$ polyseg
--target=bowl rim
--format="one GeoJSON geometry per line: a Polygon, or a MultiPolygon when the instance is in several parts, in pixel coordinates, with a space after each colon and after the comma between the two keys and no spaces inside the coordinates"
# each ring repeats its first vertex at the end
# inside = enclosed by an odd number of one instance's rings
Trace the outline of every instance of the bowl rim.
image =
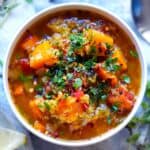
{"type": "Polygon", "coordinates": [[[135,34],[124,21],[114,14],[108,10],[105,9],[99,6],[96,6],[92,4],[84,3],[62,3],[64,4],[54,5],[43,10],[27,20],[20,28],[10,43],[7,50],[3,69],[3,83],[6,96],[10,106],[13,111],[13,112],[21,124],[32,133],[38,137],[46,141],[59,145],[72,147],[87,146],[103,141],[111,137],[123,129],[129,122],[135,114],[141,103],[144,96],[145,88],[146,88],[147,74],[147,70],[146,63],[144,57],[142,53],[142,50],[138,40],[135,34]],[[81,140],[66,140],[49,137],[39,132],[32,127],[25,119],[20,113],[16,107],[12,99],[12,97],[9,90],[8,81],[8,69],[10,58],[12,54],[14,48],[17,42],[20,38],[26,29],[29,27],[38,20],[51,13],[53,14],[53,13],[66,10],[70,10],[71,8],[74,9],[87,10],[94,13],[98,12],[97,13],[118,25],[126,34],[130,39],[135,46],[139,57],[141,68],[141,86],[139,92],[138,97],[133,109],[132,110],[125,119],[124,121],[114,128],[101,135],[89,139],[81,140]]]}

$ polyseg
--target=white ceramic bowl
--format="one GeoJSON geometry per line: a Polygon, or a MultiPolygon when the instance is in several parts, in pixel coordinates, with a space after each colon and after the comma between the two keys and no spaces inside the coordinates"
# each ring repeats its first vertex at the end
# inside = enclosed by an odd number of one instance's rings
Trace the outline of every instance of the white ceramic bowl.
{"type": "MultiPolygon", "coordinates": [[[[88,4],[82,3],[66,3],[68,4],[63,4],[54,6],[44,10],[37,14],[27,21],[25,23],[19,30],[18,32],[10,44],[8,48],[8,52],[6,56],[3,73],[3,81],[6,94],[7,98],[12,109],[14,113],[17,117],[20,122],[31,132],[35,135],[46,141],[65,146],[73,146],[71,147],[80,146],[85,146],[100,142],[104,140],[109,138],[117,133],[127,125],[136,112],[139,107],[143,97],[146,85],[147,75],[146,65],[143,57],[142,50],[140,47],[139,43],[135,35],[125,22],[124,22],[119,18],[111,12],[100,7],[88,4]],[[57,139],[50,137],[47,136],[35,130],[24,118],[18,111],[16,108],[15,104],[14,104],[11,96],[10,93],[8,85],[8,68],[11,55],[16,44],[26,29],[30,27],[31,25],[45,16],[61,11],[66,10],[71,10],[74,9],[86,10],[99,14],[107,18],[119,26],[127,35],[135,46],[139,56],[141,67],[141,84],[140,89],[137,100],[134,106],[134,107],[130,113],[122,123],[113,129],[99,136],[89,139],[85,140],[71,141],[61,139],[57,139]]],[[[136,79],[136,74],[135,77],[136,79]]]]}

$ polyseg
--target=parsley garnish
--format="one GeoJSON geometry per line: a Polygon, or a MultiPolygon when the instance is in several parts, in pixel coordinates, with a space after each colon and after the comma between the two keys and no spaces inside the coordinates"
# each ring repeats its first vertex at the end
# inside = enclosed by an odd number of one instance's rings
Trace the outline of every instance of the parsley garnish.
{"type": "Polygon", "coordinates": [[[39,94],[41,95],[43,92],[43,88],[41,84],[39,84],[35,86],[35,91],[39,94]]]}
{"type": "Polygon", "coordinates": [[[109,58],[105,61],[104,66],[104,68],[108,70],[108,71],[115,72],[119,70],[120,70],[120,65],[117,64],[117,58],[109,58]]]}
{"type": "Polygon", "coordinates": [[[107,119],[107,124],[109,124],[110,125],[112,121],[111,116],[108,116],[107,119]]]}
{"type": "Polygon", "coordinates": [[[129,84],[131,81],[130,77],[127,75],[123,75],[123,77],[122,78],[125,83],[129,84]]]}
{"type": "Polygon", "coordinates": [[[98,102],[100,100],[106,100],[108,91],[106,90],[109,90],[106,83],[105,82],[101,82],[97,87],[90,87],[88,93],[90,96],[91,102],[93,103],[94,102],[98,102]]]}
{"type": "Polygon", "coordinates": [[[132,57],[137,58],[138,58],[138,53],[136,51],[132,50],[129,51],[129,52],[132,57]]]}
{"type": "Polygon", "coordinates": [[[80,78],[76,78],[73,84],[73,87],[76,89],[80,88],[82,85],[82,80],[80,78]]]}
{"type": "Polygon", "coordinates": [[[44,101],[44,105],[47,110],[49,111],[50,110],[50,106],[48,102],[46,101],[44,101]]]}
{"type": "Polygon", "coordinates": [[[112,105],[112,107],[111,107],[113,112],[117,112],[118,110],[118,106],[116,105],[112,105]]]}
{"type": "Polygon", "coordinates": [[[67,79],[70,80],[72,79],[73,75],[72,73],[68,73],[67,75],[67,79]]]}
{"type": "Polygon", "coordinates": [[[70,37],[70,52],[72,52],[79,49],[84,45],[85,41],[85,40],[82,34],[80,33],[76,34],[71,34],[70,37]]]}
{"type": "Polygon", "coordinates": [[[109,51],[112,47],[110,44],[106,43],[106,47],[109,51]]]}
{"type": "Polygon", "coordinates": [[[45,98],[47,99],[51,99],[52,97],[53,96],[49,93],[47,94],[45,94],[45,98]]]}
{"type": "Polygon", "coordinates": [[[94,56],[93,58],[86,61],[85,61],[83,65],[84,65],[87,70],[91,69],[96,63],[96,59],[97,60],[94,56]]]}

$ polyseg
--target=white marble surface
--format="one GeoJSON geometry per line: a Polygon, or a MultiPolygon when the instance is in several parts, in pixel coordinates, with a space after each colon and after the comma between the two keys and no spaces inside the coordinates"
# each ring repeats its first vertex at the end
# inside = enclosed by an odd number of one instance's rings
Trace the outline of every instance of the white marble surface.
{"type": "MultiPolygon", "coordinates": [[[[23,0],[18,0],[19,2],[19,6],[14,9],[5,23],[1,29],[0,27],[0,59],[4,59],[2,60],[5,61],[4,57],[9,43],[13,38],[14,33],[16,32],[19,27],[23,24],[26,19],[30,17],[37,12],[44,8],[57,3],[68,2],[67,0],[55,0],[55,3],[51,3],[50,4],[48,0],[33,0],[33,4],[28,4],[23,0]]],[[[107,149],[116,150],[134,150],[135,148],[130,145],[126,142],[126,139],[128,135],[129,134],[127,129],[125,129],[113,137],[101,143],[96,144],[92,146],[81,148],[67,148],[48,143],[41,140],[33,135],[31,135],[32,142],[35,150],[88,150],[109,150],[107,149]]],[[[130,7],[130,0],[120,1],[122,0],[82,0],[83,3],[84,2],[90,2],[94,4],[99,5],[108,9],[119,16],[120,17],[128,23],[129,25],[138,36],[140,41],[143,48],[142,50],[144,54],[147,64],[150,64],[150,46],[144,41],[141,38],[137,32],[131,16],[130,7]]],[[[7,102],[4,92],[2,83],[2,79],[0,77],[0,111],[4,112],[5,116],[6,114],[8,119],[15,127],[15,129],[18,129],[29,135],[29,134],[15,118],[7,102]]],[[[30,150],[30,148],[26,148],[26,150],[30,150]]],[[[75,0],[78,1],[82,2],[81,1],[81,0],[75,0]]],[[[1,70],[0,68],[0,74],[1,72],[2,68],[1,70]]],[[[71,2],[75,2],[76,1],[71,1],[71,2]]]]}

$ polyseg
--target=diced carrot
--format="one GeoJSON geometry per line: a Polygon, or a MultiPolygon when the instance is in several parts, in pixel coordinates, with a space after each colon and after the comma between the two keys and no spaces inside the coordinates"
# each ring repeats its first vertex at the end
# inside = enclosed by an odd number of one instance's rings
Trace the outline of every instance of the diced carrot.
{"type": "Polygon", "coordinates": [[[17,85],[14,90],[14,94],[15,96],[22,95],[24,91],[23,85],[19,84],[21,85],[17,85]]]}
{"type": "Polygon", "coordinates": [[[35,100],[31,100],[29,103],[29,105],[33,113],[34,118],[39,119],[41,119],[43,116],[43,114],[40,110],[36,104],[36,101],[35,100]]]}
{"type": "Polygon", "coordinates": [[[87,30],[85,34],[86,34],[87,38],[90,40],[91,44],[95,43],[95,44],[99,45],[97,44],[103,43],[107,43],[111,45],[113,45],[113,38],[108,35],[101,32],[93,29],[88,29],[90,30],[87,30]]]}
{"type": "Polygon", "coordinates": [[[37,36],[33,35],[34,36],[28,36],[23,42],[21,46],[24,50],[30,50],[35,46],[38,41],[39,40],[37,36]]]}
{"type": "Polygon", "coordinates": [[[53,49],[50,44],[49,41],[44,41],[44,42],[36,46],[36,47],[32,53],[30,55],[30,67],[36,69],[37,69],[44,66],[45,65],[51,66],[58,62],[58,57],[59,51],[57,49],[53,49]]]}
{"type": "Polygon", "coordinates": [[[95,67],[95,69],[99,77],[104,80],[110,80],[111,85],[114,86],[118,83],[118,81],[117,77],[109,72],[107,72],[103,67],[102,69],[101,64],[97,64],[95,67]]]}
{"type": "Polygon", "coordinates": [[[41,123],[39,121],[35,121],[34,126],[35,129],[43,133],[46,131],[45,126],[41,123]]]}
{"type": "Polygon", "coordinates": [[[112,57],[115,58],[117,58],[118,62],[121,66],[122,71],[123,70],[126,70],[127,68],[127,64],[126,60],[121,51],[122,50],[116,49],[118,50],[115,50],[112,57]]]}

